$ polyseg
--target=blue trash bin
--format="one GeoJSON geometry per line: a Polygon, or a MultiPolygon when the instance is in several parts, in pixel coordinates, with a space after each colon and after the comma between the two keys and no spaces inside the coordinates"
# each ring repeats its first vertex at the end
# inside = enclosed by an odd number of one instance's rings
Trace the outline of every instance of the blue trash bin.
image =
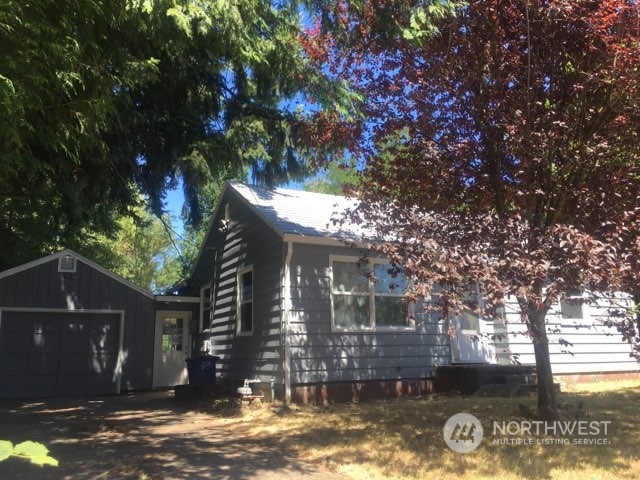
{"type": "Polygon", "coordinates": [[[216,361],[220,358],[215,356],[206,355],[204,356],[186,359],[189,382],[190,385],[214,385],[216,382],[216,361]]]}

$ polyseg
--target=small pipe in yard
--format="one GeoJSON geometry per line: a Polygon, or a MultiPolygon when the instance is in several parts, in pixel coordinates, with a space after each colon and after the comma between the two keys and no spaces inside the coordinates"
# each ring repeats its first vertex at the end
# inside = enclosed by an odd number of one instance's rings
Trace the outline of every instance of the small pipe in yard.
{"type": "Polygon", "coordinates": [[[275,379],[276,378],[272,377],[270,382],[271,392],[271,402],[273,403],[275,400],[275,379]]]}

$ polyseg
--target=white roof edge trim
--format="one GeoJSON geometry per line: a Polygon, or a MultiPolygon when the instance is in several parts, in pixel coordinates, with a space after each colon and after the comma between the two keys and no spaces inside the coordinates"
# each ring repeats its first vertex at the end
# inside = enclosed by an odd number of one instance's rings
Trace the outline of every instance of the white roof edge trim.
{"type": "Polygon", "coordinates": [[[41,313],[58,313],[81,314],[94,314],[117,315],[122,315],[126,314],[126,310],[118,309],[76,309],[72,310],[67,308],[43,307],[12,307],[2,306],[0,309],[0,315],[2,312],[41,313]]]}
{"type": "MultiPolygon", "coordinates": [[[[250,210],[256,214],[260,220],[284,240],[286,234],[275,226],[272,221],[263,214],[259,207],[252,203],[238,190],[234,184],[230,182],[229,184],[237,196],[244,204],[250,208],[250,210]]],[[[247,188],[251,190],[251,186],[247,188]]]]}
{"type": "MultiPolygon", "coordinates": [[[[325,235],[308,235],[297,233],[288,233],[282,230],[269,218],[263,213],[260,207],[254,204],[240,191],[235,187],[247,187],[250,191],[253,187],[240,183],[228,182],[228,184],[235,193],[238,198],[253,212],[257,215],[260,220],[286,242],[302,243],[324,245],[336,245],[345,246],[348,244],[354,244],[358,246],[366,246],[368,242],[356,240],[350,240],[346,238],[339,238],[331,237],[330,231],[325,235]]],[[[335,199],[344,198],[336,195],[318,194],[329,197],[334,197],[335,199]]]]}
{"type": "Polygon", "coordinates": [[[112,279],[146,296],[151,299],[154,299],[154,294],[115,273],[110,271],[96,263],[69,249],[66,249],[61,251],[18,266],[11,269],[0,272],[0,279],[9,277],[16,274],[58,259],[67,255],[71,255],[77,258],[78,260],[112,279]]]}
{"type": "Polygon", "coordinates": [[[200,261],[202,255],[205,249],[206,244],[214,224],[217,214],[220,209],[222,205],[223,200],[231,186],[230,182],[226,181],[220,194],[216,204],[213,209],[211,218],[208,225],[197,255],[190,270],[189,275],[187,280],[193,277],[196,268],[200,261]]]}
{"type": "Polygon", "coordinates": [[[338,239],[330,237],[314,236],[287,233],[283,235],[284,241],[300,244],[316,245],[323,246],[338,246],[346,248],[353,246],[359,248],[368,249],[371,243],[372,242],[358,241],[356,240],[352,241],[344,239],[338,239]]]}
{"type": "Polygon", "coordinates": [[[236,183],[230,181],[226,181],[215,206],[208,226],[201,245],[200,246],[196,257],[189,273],[189,278],[192,277],[204,251],[208,240],[219,212],[223,208],[228,192],[232,191],[236,198],[249,208],[253,212],[257,215],[259,219],[275,232],[279,236],[284,239],[285,234],[277,229],[270,220],[263,215],[258,208],[245,198],[243,194],[235,187],[236,183]]]}
{"type": "Polygon", "coordinates": [[[154,300],[161,302],[187,303],[200,303],[200,297],[187,296],[183,296],[175,295],[177,296],[167,295],[156,295],[154,300]]]}
{"type": "MultiPolygon", "coordinates": [[[[58,254],[52,254],[17,266],[7,270],[0,272],[0,279],[9,277],[16,274],[46,263],[58,258],[58,254]]],[[[66,253],[72,252],[69,250],[62,251],[66,253]]]]}

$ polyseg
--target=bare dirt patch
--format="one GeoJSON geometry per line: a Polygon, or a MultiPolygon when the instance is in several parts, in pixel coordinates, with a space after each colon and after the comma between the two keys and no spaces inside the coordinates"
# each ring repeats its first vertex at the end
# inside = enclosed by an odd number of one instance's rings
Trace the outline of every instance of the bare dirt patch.
{"type": "Polygon", "coordinates": [[[239,407],[235,400],[179,404],[170,392],[154,392],[127,396],[109,397],[87,400],[56,400],[33,402],[0,402],[0,440],[8,440],[16,444],[30,439],[48,446],[51,456],[59,461],[59,467],[39,467],[20,459],[12,458],[0,463],[0,478],[5,479],[205,479],[279,479],[295,478],[340,479],[339,475],[323,466],[304,461],[286,448],[277,437],[252,434],[252,418],[260,413],[260,409],[272,409],[269,404],[239,407]]]}

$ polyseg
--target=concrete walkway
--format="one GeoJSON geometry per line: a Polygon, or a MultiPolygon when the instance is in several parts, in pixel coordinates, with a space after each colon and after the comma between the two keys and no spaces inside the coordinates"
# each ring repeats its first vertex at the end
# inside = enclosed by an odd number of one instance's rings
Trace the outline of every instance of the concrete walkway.
{"type": "Polygon", "coordinates": [[[0,402],[0,440],[8,440],[15,444],[28,440],[43,443],[49,448],[51,456],[59,461],[59,467],[38,467],[16,457],[0,462],[0,479],[136,479],[250,479],[273,480],[302,479],[321,480],[344,480],[344,477],[321,466],[305,462],[283,449],[278,439],[252,436],[250,423],[242,422],[242,412],[237,408],[213,411],[208,406],[178,403],[173,397],[173,392],[153,392],[128,396],[106,397],[88,400],[54,400],[38,402],[0,402]]]}

